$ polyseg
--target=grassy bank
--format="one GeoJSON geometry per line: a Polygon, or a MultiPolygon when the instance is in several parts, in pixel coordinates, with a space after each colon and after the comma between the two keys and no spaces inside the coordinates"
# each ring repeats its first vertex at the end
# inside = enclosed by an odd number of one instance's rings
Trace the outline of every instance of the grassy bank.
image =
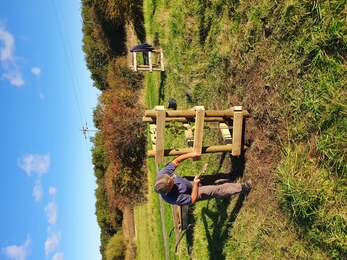
{"type": "MultiPolygon", "coordinates": [[[[236,172],[239,181],[251,178],[255,185],[248,198],[238,197],[199,203],[191,209],[190,223],[195,223],[180,244],[178,254],[169,256],[179,259],[343,259],[347,256],[346,232],[347,218],[346,191],[347,175],[346,161],[347,151],[347,115],[346,58],[347,50],[346,1],[280,1],[190,1],[149,1],[144,1],[147,36],[147,41],[162,47],[165,57],[166,74],[147,75],[147,80],[152,82],[150,107],[160,104],[165,105],[168,98],[173,96],[178,102],[178,109],[188,109],[195,105],[202,105],[209,109],[225,109],[230,105],[241,105],[250,112],[251,116],[246,122],[245,141],[249,148],[242,158],[234,158],[220,154],[204,155],[203,160],[196,165],[188,161],[180,170],[181,175],[194,175],[202,163],[209,162],[209,174],[217,172],[236,172]],[[191,93],[193,99],[187,99],[186,92],[191,93]]],[[[176,132],[167,132],[167,145],[182,147],[183,138],[176,132]]],[[[205,132],[206,142],[221,142],[218,132],[211,130],[205,132]]],[[[151,241],[152,237],[150,233],[140,239],[151,241]]],[[[151,208],[158,208],[157,202],[152,202],[151,208]]],[[[139,250],[138,259],[145,259],[139,250]]]]}

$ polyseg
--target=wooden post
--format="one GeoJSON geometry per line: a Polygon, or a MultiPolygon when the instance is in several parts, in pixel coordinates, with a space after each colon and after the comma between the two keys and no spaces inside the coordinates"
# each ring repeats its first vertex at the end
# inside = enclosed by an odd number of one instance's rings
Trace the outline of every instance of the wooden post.
{"type": "Polygon", "coordinates": [[[134,55],[132,55],[133,57],[133,70],[136,71],[137,71],[137,56],[136,52],[131,53],[134,55]]]}
{"type": "Polygon", "coordinates": [[[149,66],[149,71],[152,72],[153,71],[152,58],[151,52],[148,52],[148,56],[149,66]]]}
{"type": "Polygon", "coordinates": [[[238,109],[236,110],[237,109],[234,110],[233,125],[233,129],[232,146],[233,144],[232,154],[233,156],[237,156],[241,155],[242,138],[242,134],[243,118],[242,107],[234,107],[238,109]]]}
{"type": "Polygon", "coordinates": [[[164,106],[156,106],[155,109],[157,114],[156,119],[156,123],[157,127],[156,132],[156,142],[155,161],[156,163],[160,163],[164,161],[164,146],[165,126],[165,119],[166,115],[164,106]]]}
{"type": "MultiPolygon", "coordinates": [[[[205,110],[203,106],[197,106],[195,107],[196,115],[195,121],[194,140],[193,151],[201,154],[202,152],[202,144],[203,136],[204,124],[205,110]]],[[[202,158],[193,158],[193,161],[199,160],[202,158]]]]}

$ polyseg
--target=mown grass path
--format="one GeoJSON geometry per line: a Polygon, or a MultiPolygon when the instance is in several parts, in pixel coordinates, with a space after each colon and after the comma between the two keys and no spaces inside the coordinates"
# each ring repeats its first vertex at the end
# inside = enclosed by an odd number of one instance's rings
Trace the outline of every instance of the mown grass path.
{"type": "MultiPolygon", "coordinates": [[[[165,254],[165,259],[168,260],[169,260],[168,245],[167,237],[166,234],[165,221],[163,205],[163,200],[160,195],[158,195],[159,197],[160,208],[160,212],[163,235],[164,246],[165,254]]],[[[156,164],[156,173],[160,172],[159,171],[159,168],[157,162],[156,164]]]]}

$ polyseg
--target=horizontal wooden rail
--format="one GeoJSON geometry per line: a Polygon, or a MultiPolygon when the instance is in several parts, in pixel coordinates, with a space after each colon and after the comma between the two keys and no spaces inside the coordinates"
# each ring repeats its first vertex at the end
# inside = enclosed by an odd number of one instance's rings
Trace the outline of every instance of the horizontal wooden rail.
{"type": "MultiPolygon", "coordinates": [[[[181,123],[195,122],[195,117],[167,117],[165,118],[166,122],[183,122],[181,123]]],[[[216,117],[205,117],[204,120],[204,122],[218,122],[222,123],[227,121],[231,121],[232,120],[231,116],[230,118],[216,117]]],[[[150,117],[143,117],[141,121],[145,123],[156,124],[156,118],[150,117]]]]}
{"type": "MultiPolygon", "coordinates": [[[[232,152],[232,144],[227,144],[229,145],[219,145],[204,147],[202,147],[202,154],[207,153],[226,152],[232,152]]],[[[181,148],[177,149],[168,149],[164,150],[164,156],[177,156],[191,152],[193,152],[193,148],[181,148]]],[[[148,157],[155,157],[156,151],[154,150],[149,150],[147,154],[148,157]]],[[[246,150],[247,148],[248,147],[244,146],[243,150],[246,150]]]]}
{"type": "MultiPolygon", "coordinates": [[[[166,110],[166,117],[175,117],[179,118],[180,117],[195,117],[196,113],[195,110],[166,110]]],[[[232,110],[205,110],[204,118],[205,117],[232,117],[234,116],[234,111],[232,110]]],[[[146,110],[145,113],[145,117],[152,117],[150,118],[156,117],[156,111],[154,110],[146,110]]],[[[248,117],[250,113],[246,110],[242,110],[243,117],[248,117]]]]}

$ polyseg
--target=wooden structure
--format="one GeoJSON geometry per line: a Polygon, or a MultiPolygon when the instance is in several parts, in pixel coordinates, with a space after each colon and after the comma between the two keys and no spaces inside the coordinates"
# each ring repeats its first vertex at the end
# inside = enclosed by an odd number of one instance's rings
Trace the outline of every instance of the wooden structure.
{"type": "Polygon", "coordinates": [[[136,51],[132,52],[132,65],[129,67],[134,71],[147,71],[151,72],[156,71],[164,71],[164,59],[163,52],[160,50],[151,50],[153,51],[144,52],[140,52],[136,51]],[[141,53],[144,58],[143,57],[144,62],[145,63],[141,65],[138,58],[138,53],[141,53]]]}
{"type": "Polygon", "coordinates": [[[146,110],[143,122],[149,122],[152,135],[152,144],[155,144],[152,150],[148,150],[148,157],[155,157],[155,162],[159,163],[163,162],[165,156],[178,156],[193,151],[201,153],[231,152],[233,156],[239,156],[244,148],[243,143],[243,118],[249,116],[249,113],[240,106],[227,110],[205,110],[203,106],[196,106],[189,110],[167,110],[162,106],[157,106],[152,110],[146,110]],[[172,122],[175,121],[182,122],[187,128],[185,135],[189,146],[185,148],[164,149],[165,125],[166,122],[172,122]],[[205,147],[202,146],[204,127],[204,122],[219,122],[219,128],[223,137],[224,144],[205,147]],[[195,123],[194,133],[188,123],[193,122],[195,123]],[[232,130],[232,134],[231,136],[230,130],[232,130]]]}

